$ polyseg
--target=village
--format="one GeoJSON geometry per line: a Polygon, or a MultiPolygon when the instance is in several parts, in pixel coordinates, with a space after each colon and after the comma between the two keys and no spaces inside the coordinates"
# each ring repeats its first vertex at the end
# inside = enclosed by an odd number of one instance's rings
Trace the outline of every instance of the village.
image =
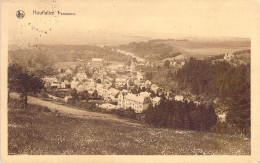
{"type": "MultiPolygon", "coordinates": [[[[174,99],[178,101],[183,101],[186,99],[181,95],[174,95],[168,90],[163,89],[145,78],[144,73],[136,68],[139,65],[148,67],[150,66],[155,66],[149,62],[145,62],[144,60],[137,59],[132,59],[131,64],[129,65],[122,63],[109,63],[103,58],[92,58],[91,61],[85,63],[82,59],[77,59],[76,62],[68,64],[57,63],[58,75],[52,76],[45,76],[43,79],[45,83],[45,87],[49,92],[49,98],[58,99],[62,100],[66,103],[73,99],[72,92],[79,94],[87,94],[88,98],[95,102],[98,107],[109,110],[122,108],[125,109],[132,108],[137,113],[141,113],[148,108],[150,104],[154,106],[160,103],[161,95],[165,95],[169,99],[174,99]]],[[[85,97],[79,99],[84,102],[86,101],[85,97]]],[[[181,62],[179,63],[183,65],[185,63],[181,62]]]]}
{"type": "MultiPolygon", "coordinates": [[[[185,57],[179,56],[172,59],[165,60],[159,65],[139,57],[132,53],[117,49],[112,49],[116,51],[132,58],[130,63],[123,62],[109,61],[104,58],[92,58],[88,61],[77,58],[75,62],[59,62],[55,64],[54,68],[59,74],[51,76],[46,76],[42,79],[45,83],[45,87],[48,91],[48,97],[54,100],[58,100],[68,104],[72,104],[71,101],[75,100],[75,96],[78,96],[77,101],[81,103],[86,103],[90,102],[95,104],[95,108],[98,107],[106,110],[119,109],[133,109],[137,114],[141,113],[149,107],[149,105],[155,106],[158,105],[161,99],[162,95],[168,99],[177,101],[188,102],[192,101],[197,105],[201,104],[204,102],[198,99],[197,97],[182,91],[171,90],[157,85],[146,78],[145,73],[142,68],[153,68],[159,66],[163,67],[163,64],[168,61],[168,66],[173,68],[176,70],[184,66],[187,61],[185,57]]],[[[226,53],[220,61],[227,61],[231,63],[236,59],[235,55],[226,53]]],[[[224,122],[226,114],[221,112],[218,116],[224,122]]]]}

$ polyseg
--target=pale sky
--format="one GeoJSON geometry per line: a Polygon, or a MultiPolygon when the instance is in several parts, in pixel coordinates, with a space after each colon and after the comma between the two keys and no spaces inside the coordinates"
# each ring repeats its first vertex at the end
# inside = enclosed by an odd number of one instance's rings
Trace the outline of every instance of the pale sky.
{"type": "Polygon", "coordinates": [[[11,4],[8,8],[9,19],[7,20],[9,24],[9,42],[12,43],[30,41],[40,43],[86,43],[97,42],[101,40],[106,42],[121,41],[125,41],[131,37],[140,36],[138,37],[161,38],[188,37],[245,37],[250,38],[252,29],[256,21],[259,21],[259,13],[260,9],[257,1],[249,0],[91,0],[66,1],[56,0],[40,0],[38,3],[31,1],[27,3],[18,3],[11,0],[7,0],[11,4]],[[33,15],[33,10],[41,11],[43,10],[67,12],[74,12],[76,15],[65,16],[33,15]],[[23,10],[26,16],[22,19],[16,18],[15,14],[17,10],[23,10]],[[38,32],[41,30],[47,32],[47,34],[38,32]]]}

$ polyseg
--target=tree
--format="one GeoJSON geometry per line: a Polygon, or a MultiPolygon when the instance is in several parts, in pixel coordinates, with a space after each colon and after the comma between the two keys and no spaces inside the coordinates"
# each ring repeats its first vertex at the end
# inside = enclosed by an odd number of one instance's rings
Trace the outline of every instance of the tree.
{"type": "Polygon", "coordinates": [[[146,71],[145,76],[147,80],[151,80],[153,76],[152,72],[147,72],[146,71]]]}
{"type": "Polygon", "coordinates": [[[11,64],[8,68],[8,85],[9,91],[14,91],[20,93],[20,97],[21,99],[24,103],[25,108],[27,108],[27,105],[28,93],[34,92],[32,93],[39,93],[44,87],[44,82],[39,78],[33,74],[29,74],[25,71],[23,71],[23,67],[22,67],[19,65],[15,64],[11,64]]]}
{"type": "Polygon", "coordinates": [[[93,94],[92,92],[93,99],[98,99],[99,95],[98,97],[98,93],[97,90],[94,90],[93,94]]]}
{"type": "Polygon", "coordinates": [[[157,71],[159,74],[159,71],[161,68],[162,67],[158,65],[157,67],[157,71]]]}
{"type": "Polygon", "coordinates": [[[54,63],[53,59],[49,56],[50,55],[45,53],[42,53],[38,54],[36,58],[36,62],[42,65],[43,67],[50,66],[54,63]]]}
{"type": "Polygon", "coordinates": [[[132,63],[133,62],[137,63],[137,60],[134,56],[132,59],[132,63]]]}
{"type": "Polygon", "coordinates": [[[82,99],[82,100],[86,100],[87,101],[89,97],[89,94],[87,90],[84,91],[80,94],[82,99]]]}
{"type": "Polygon", "coordinates": [[[164,66],[169,68],[170,64],[170,61],[169,60],[165,60],[164,65],[164,66]]]}
{"type": "Polygon", "coordinates": [[[78,97],[77,90],[74,88],[71,93],[72,98],[73,100],[77,100],[78,97]]]}

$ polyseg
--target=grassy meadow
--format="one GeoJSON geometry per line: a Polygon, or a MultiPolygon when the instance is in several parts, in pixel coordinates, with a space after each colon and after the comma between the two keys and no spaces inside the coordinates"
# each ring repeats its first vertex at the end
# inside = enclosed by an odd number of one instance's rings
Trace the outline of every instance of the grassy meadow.
{"type": "Polygon", "coordinates": [[[116,121],[70,117],[63,115],[58,112],[51,112],[48,108],[37,105],[29,104],[28,109],[22,109],[19,105],[17,101],[13,101],[9,103],[8,118],[8,151],[9,155],[23,154],[36,155],[124,155],[209,155],[213,154],[218,155],[235,155],[239,154],[246,155],[250,155],[250,140],[246,140],[236,136],[225,135],[205,132],[191,131],[185,131],[169,129],[152,128],[147,126],[140,126],[121,123],[116,121]]]}

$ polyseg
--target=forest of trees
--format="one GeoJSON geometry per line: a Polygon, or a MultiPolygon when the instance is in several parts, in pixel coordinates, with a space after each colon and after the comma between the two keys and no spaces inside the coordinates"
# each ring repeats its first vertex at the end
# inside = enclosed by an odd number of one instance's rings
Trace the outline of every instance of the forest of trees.
{"type": "Polygon", "coordinates": [[[250,132],[250,64],[242,64],[235,66],[229,63],[224,61],[212,63],[208,60],[198,60],[192,57],[185,65],[182,69],[178,70],[176,74],[175,79],[178,83],[181,89],[188,91],[196,95],[201,95],[209,97],[211,99],[218,97],[224,103],[228,106],[227,115],[226,119],[228,124],[232,126],[237,129],[237,132],[248,133],[250,132]]]}
{"type": "Polygon", "coordinates": [[[177,49],[168,44],[164,43],[160,43],[153,41],[149,41],[147,42],[141,42],[137,43],[133,42],[126,45],[120,45],[119,48],[124,50],[132,52],[143,58],[145,58],[145,56],[150,56],[146,59],[153,60],[160,60],[164,59],[168,57],[173,57],[177,56],[181,54],[181,52],[177,49]]]}
{"type": "Polygon", "coordinates": [[[164,97],[163,96],[161,101],[160,101],[159,105],[154,106],[150,105],[147,110],[144,111],[145,117],[145,121],[149,124],[154,126],[163,127],[194,130],[204,131],[208,131],[215,125],[217,121],[217,117],[215,113],[214,109],[212,105],[208,105],[208,106],[202,104],[200,105],[196,105],[195,103],[186,101],[183,102],[179,101],[172,100],[168,100],[164,97]]]}

